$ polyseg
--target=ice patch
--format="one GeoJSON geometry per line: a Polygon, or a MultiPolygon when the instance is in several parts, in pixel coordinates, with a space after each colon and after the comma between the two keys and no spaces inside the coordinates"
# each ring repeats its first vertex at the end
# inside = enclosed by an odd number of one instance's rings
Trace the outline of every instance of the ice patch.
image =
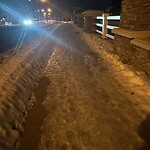
{"type": "Polygon", "coordinates": [[[141,78],[137,77],[134,77],[130,79],[129,82],[137,85],[142,85],[140,86],[144,85],[144,84],[141,78]]]}
{"type": "Polygon", "coordinates": [[[127,77],[134,77],[135,76],[134,72],[128,70],[124,70],[126,71],[123,71],[123,75],[127,77]]]}

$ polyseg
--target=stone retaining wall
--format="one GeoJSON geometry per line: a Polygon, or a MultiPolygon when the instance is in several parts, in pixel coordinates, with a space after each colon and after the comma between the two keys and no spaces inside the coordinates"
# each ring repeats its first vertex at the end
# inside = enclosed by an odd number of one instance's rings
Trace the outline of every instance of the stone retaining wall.
{"type": "Polygon", "coordinates": [[[116,34],[115,36],[114,43],[114,50],[115,54],[119,55],[121,59],[124,63],[130,63],[131,61],[131,60],[133,53],[132,45],[130,44],[131,40],[127,38],[116,34]]]}
{"type": "Polygon", "coordinates": [[[147,50],[137,46],[132,45],[133,52],[134,52],[132,56],[131,63],[133,65],[138,69],[146,73],[147,76],[150,77],[150,51],[147,50]]]}
{"type": "Polygon", "coordinates": [[[114,46],[114,50],[115,54],[119,55],[120,58],[122,62],[126,63],[127,64],[133,65],[133,66],[138,69],[137,70],[145,72],[148,77],[150,77],[150,51],[145,49],[131,44],[131,39],[118,35],[115,35],[114,46]]]}
{"type": "Polygon", "coordinates": [[[114,48],[114,52],[118,55],[120,56],[121,60],[125,63],[131,64],[141,71],[144,71],[150,78],[150,51],[140,47],[132,45],[131,42],[132,39],[141,38],[146,38],[150,37],[150,35],[148,35],[150,30],[150,0],[122,0],[122,9],[121,14],[120,29],[120,33],[115,32],[114,48]],[[137,32],[134,34],[137,34],[136,36],[134,35],[133,37],[131,30],[137,32]],[[128,33],[129,36],[124,35],[124,30],[127,34],[128,33]],[[138,35],[142,31],[144,32],[143,36],[142,33],[140,36],[138,35]]]}
{"type": "Polygon", "coordinates": [[[123,28],[127,29],[140,31],[143,30],[150,30],[150,0],[122,0],[122,5],[121,18],[120,27],[123,28]]]}

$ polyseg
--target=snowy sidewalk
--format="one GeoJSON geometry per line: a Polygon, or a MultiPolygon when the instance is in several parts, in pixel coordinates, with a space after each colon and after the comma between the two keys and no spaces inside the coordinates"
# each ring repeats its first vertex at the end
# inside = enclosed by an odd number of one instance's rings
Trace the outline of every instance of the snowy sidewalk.
{"type": "Polygon", "coordinates": [[[150,114],[150,92],[149,83],[145,81],[137,74],[132,71],[126,66],[119,62],[118,58],[107,52],[97,43],[96,36],[84,33],[79,29],[70,24],[62,24],[55,33],[55,42],[53,51],[36,91],[32,96],[32,100],[36,101],[31,112],[28,117],[20,150],[79,150],[136,150],[142,148],[144,144],[143,135],[144,133],[140,131],[144,119],[150,114]]]}

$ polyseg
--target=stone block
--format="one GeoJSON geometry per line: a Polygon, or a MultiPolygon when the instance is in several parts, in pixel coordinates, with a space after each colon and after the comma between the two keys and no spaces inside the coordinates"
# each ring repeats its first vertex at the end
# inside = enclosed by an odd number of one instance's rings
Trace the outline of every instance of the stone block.
{"type": "Polygon", "coordinates": [[[148,77],[150,77],[150,51],[147,50],[143,48],[133,45],[132,48],[134,52],[134,56],[133,54],[131,61],[131,64],[134,66],[139,70],[145,72],[148,77]]]}
{"type": "Polygon", "coordinates": [[[131,42],[131,39],[121,36],[116,34],[115,36],[114,43],[114,52],[118,55],[120,56],[121,61],[125,63],[130,64],[132,56],[134,52],[132,48],[132,46],[130,42],[131,42]]]}

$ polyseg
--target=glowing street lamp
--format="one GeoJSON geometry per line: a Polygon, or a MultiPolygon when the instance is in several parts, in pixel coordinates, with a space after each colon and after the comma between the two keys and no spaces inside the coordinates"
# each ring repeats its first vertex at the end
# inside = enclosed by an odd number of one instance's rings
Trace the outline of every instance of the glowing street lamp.
{"type": "Polygon", "coordinates": [[[49,7],[48,10],[49,14],[51,11],[51,9],[49,7]]]}
{"type": "Polygon", "coordinates": [[[44,12],[44,9],[41,9],[41,12],[44,12]]]}
{"type": "Polygon", "coordinates": [[[47,0],[39,0],[43,3],[47,2],[47,0]]]}

